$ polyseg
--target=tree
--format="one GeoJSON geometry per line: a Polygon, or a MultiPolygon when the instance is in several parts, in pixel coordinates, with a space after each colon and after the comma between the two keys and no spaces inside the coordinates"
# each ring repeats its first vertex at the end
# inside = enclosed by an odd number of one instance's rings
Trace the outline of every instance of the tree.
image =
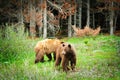
{"type": "Polygon", "coordinates": [[[82,22],[82,0],[78,0],[79,2],[79,27],[82,28],[82,24],[81,26],[82,22]]]}
{"type": "Polygon", "coordinates": [[[43,38],[46,38],[47,36],[47,7],[46,0],[44,0],[43,3],[44,3],[44,7],[43,18],[44,18],[43,21],[43,38]]]}
{"type": "Polygon", "coordinates": [[[95,13],[93,11],[92,16],[93,21],[92,19],[93,23],[92,21],[93,25],[93,28],[95,28],[95,13]]]}
{"type": "Polygon", "coordinates": [[[98,10],[101,11],[101,13],[105,14],[105,15],[108,14],[109,16],[105,17],[107,19],[107,17],[110,18],[108,20],[109,21],[109,25],[106,24],[106,26],[109,26],[110,27],[110,35],[113,35],[114,34],[114,28],[116,28],[117,16],[118,16],[118,12],[119,12],[118,10],[119,10],[119,3],[120,3],[120,1],[119,0],[108,0],[108,1],[104,1],[104,0],[97,0],[99,3],[103,3],[105,5],[101,7],[98,7],[98,10]],[[109,14],[108,14],[109,13],[109,14]]]}
{"type": "MultiPolygon", "coordinates": [[[[55,9],[58,10],[59,14],[58,15],[59,20],[62,19],[67,19],[68,16],[68,24],[67,22],[68,26],[67,24],[68,28],[68,36],[71,37],[72,35],[71,25],[72,21],[71,18],[72,20],[72,14],[73,16],[76,11],[76,7],[75,0],[65,1],[61,2],[63,1],[56,1],[56,3],[54,2],[52,2],[49,0],[46,1],[55,9]],[[55,4],[58,3],[60,4],[55,4]]],[[[76,24],[75,21],[74,23],[76,24]]]]}
{"type": "Polygon", "coordinates": [[[42,16],[43,18],[42,13],[42,3],[37,0],[35,1],[30,0],[32,1],[28,1],[24,2],[23,9],[24,9],[23,12],[24,19],[25,29],[25,33],[28,29],[29,35],[29,36],[34,37],[34,36],[39,37],[41,32],[40,32],[42,28],[42,16]]]}
{"type": "Polygon", "coordinates": [[[35,31],[36,33],[35,28],[35,6],[34,8],[35,4],[35,1],[34,0],[30,0],[29,2],[30,8],[30,36],[34,37],[35,35],[35,31]]]}
{"type": "MultiPolygon", "coordinates": [[[[76,25],[76,20],[77,10],[74,14],[74,25],[76,25]]],[[[75,0],[75,5],[76,3],[76,1],[78,0],[75,0]]],[[[76,8],[75,9],[76,11],[76,8]]]]}
{"type": "Polygon", "coordinates": [[[72,32],[71,27],[72,27],[71,22],[71,18],[72,20],[71,14],[68,18],[68,37],[71,37],[72,36],[72,32]]]}
{"type": "MultiPolygon", "coordinates": [[[[115,34],[113,32],[113,26],[114,14],[114,10],[111,9],[110,12],[110,35],[111,35],[115,34]]],[[[113,7],[113,2],[111,2],[111,7],[113,7]]]]}
{"type": "Polygon", "coordinates": [[[23,13],[22,8],[23,10],[22,6],[23,4],[23,0],[20,0],[20,13],[19,17],[20,15],[19,19],[20,18],[19,22],[23,24],[23,13]]]}
{"type": "Polygon", "coordinates": [[[87,20],[86,24],[89,28],[90,24],[90,0],[87,0],[87,20]]]}

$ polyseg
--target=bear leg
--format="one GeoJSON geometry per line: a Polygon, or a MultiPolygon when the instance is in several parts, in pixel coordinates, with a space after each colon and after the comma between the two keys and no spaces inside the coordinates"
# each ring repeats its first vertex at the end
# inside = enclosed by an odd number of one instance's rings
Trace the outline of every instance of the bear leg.
{"type": "Polygon", "coordinates": [[[68,70],[68,66],[69,62],[68,64],[68,58],[67,60],[64,56],[62,59],[62,65],[63,71],[67,72],[68,70]]]}
{"type": "Polygon", "coordinates": [[[50,59],[47,61],[51,61],[52,59],[52,58],[51,54],[46,54],[46,56],[50,59]]]}
{"type": "Polygon", "coordinates": [[[56,59],[56,53],[53,53],[54,58],[54,62],[56,59]]]}
{"type": "Polygon", "coordinates": [[[72,70],[74,70],[76,63],[76,58],[73,58],[71,61],[71,66],[72,70]]]}
{"type": "Polygon", "coordinates": [[[59,65],[60,65],[61,62],[61,58],[58,52],[56,55],[55,66],[55,67],[59,65]]]}
{"type": "Polygon", "coordinates": [[[55,65],[56,66],[60,65],[61,59],[62,58],[56,58],[55,65]]]}

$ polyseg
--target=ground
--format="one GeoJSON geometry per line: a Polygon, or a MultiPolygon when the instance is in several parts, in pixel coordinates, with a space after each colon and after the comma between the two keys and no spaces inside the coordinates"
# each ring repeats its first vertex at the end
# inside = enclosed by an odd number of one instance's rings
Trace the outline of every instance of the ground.
{"type": "MultiPolygon", "coordinates": [[[[6,46],[4,48],[3,46],[0,49],[0,50],[4,49],[5,51],[2,51],[0,55],[0,79],[3,80],[12,80],[10,79],[17,80],[41,80],[120,80],[120,49],[120,37],[115,36],[111,36],[99,35],[95,37],[86,37],[74,38],[76,37],[70,38],[66,38],[62,39],[63,41],[68,42],[74,45],[77,51],[77,60],[76,69],[75,71],[71,71],[66,74],[67,73],[63,72],[61,67],[60,66],[59,70],[55,70],[54,64],[54,60],[53,60],[50,62],[49,62],[34,64],[35,54],[33,49],[35,45],[36,42],[41,39],[31,40],[29,39],[23,40],[22,44],[20,39],[20,42],[16,42],[15,40],[11,41],[12,43],[8,46],[8,45],[10,42],[10,39],[8,43],[7,41],[9,40],[4,41],[2,39],[0,44],[6,46]],[[19,55],[16,56],[13,56],[14,53],[19,55]],[[8,57],[7,54],[12,57],[8,58],[8,57]],[[26,44],[24,47],[22,46],[25,44],[26,44]],[[13,46],[18,46],[18,48],[16,47],[13,46]],[[6,56],[7,56],[7,58],[3,57],[6,56]],[[7,49],[6,47],[7,45],[8,47],[7,49]],[[6,49],[7,50],[9,51],[6,52],[6,49]],[[5,53],[6,55],[2,55],[5,53]],[[12,55],[9,54],[13,53],[12,54],[12,55]]],[[[46,59],[48,58],[46,57],[45,57],[46,59]]]]}

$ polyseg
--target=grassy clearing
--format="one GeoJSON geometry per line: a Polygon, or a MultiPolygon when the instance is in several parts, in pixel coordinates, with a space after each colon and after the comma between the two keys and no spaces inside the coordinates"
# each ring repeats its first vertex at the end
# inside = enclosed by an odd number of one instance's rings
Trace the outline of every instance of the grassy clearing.
{"type": "MultiPolygon", "coordinates": [[[[120,78],[120,58],[119,60],[120,54],[120,37],[114,36],[107,36],[101,35],[94,37],[90,37],[74,38],[76,37],[70,38],[66,38],[62,39],[63,41],[68,42],[74,45],[77,51],[77,60],[76,71],[69,71],[66,75],[66,73],[62,71],[61,66],[59,70],[55,70],[54,63],[54,61],[42,63],[34,64],[35,54],[33,49],[38,40],[40,40],[41,39],[33,40],[27,39],[21,34],[20,36],[10,30],[11,31],[8,30],[6,35],[7,37],[3,39],[1,37],[0,42],[0,80],[119,80],[120,78]]],[[[47,57],[45,57],[45,60],[47,60],[47,57]]],[[[19,33],[18,31],[19,35],[21,32],[19,33]]],[[[0,34],[1,36],[1,32],[0,34]]]]}

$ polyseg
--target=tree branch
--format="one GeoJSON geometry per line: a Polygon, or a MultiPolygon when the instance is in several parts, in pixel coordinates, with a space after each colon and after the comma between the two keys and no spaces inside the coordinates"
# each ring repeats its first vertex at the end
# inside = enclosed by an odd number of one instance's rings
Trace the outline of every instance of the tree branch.
{"type": "Polygon", "coordinates": [[[51,1],[47,0],[48,3],[56,9],[61,13],[63,12],[63,11],[60,6],[57,5],[52,3],[51,1]]]}

